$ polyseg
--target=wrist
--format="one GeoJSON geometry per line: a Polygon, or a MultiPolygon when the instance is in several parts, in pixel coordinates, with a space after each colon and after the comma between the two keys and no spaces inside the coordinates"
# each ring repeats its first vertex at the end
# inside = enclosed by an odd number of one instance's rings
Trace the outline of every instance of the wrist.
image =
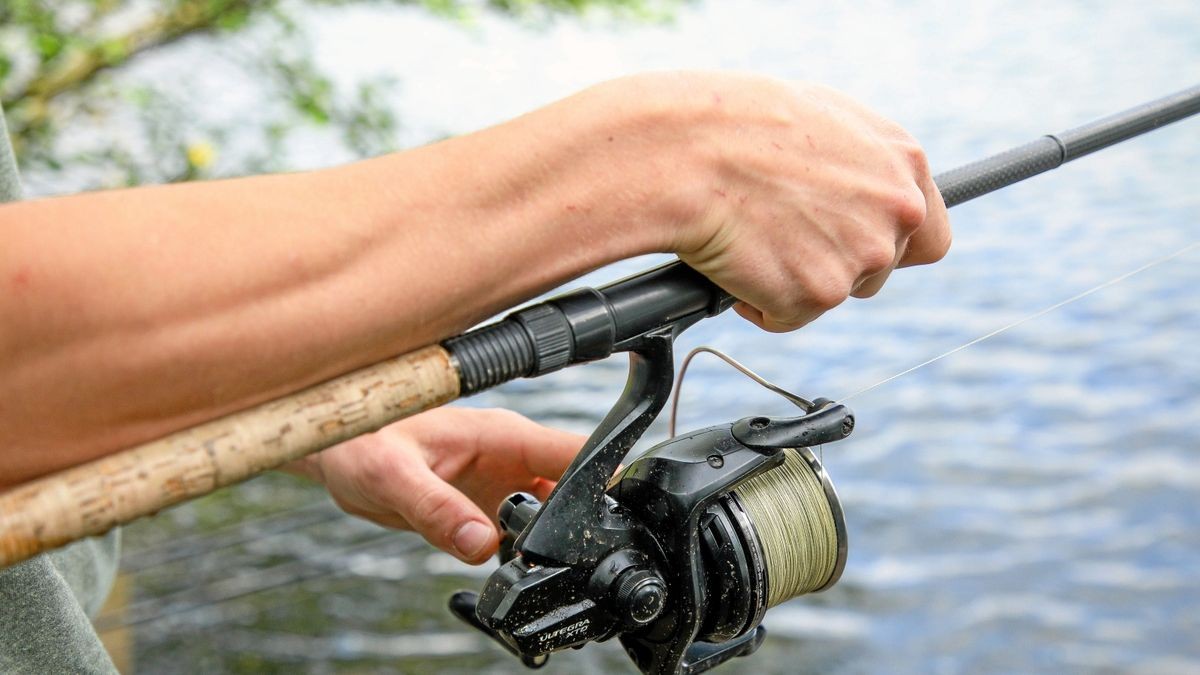
{"type": "Polygon", "coordinates": [[[714,236],[715,228],[710,226],[721,203],[737,196],[727,196],[723,183],[730,173],[739,170],[722,155],[722,148],[732,140],[721,136],[729,131],[732,95],[721,87],[739,83],[720,76],[682,71],[649,73],[608,81],[578,95],[589,99],[587,109],[599,119],[599,130],[592,133],[606,138],[608,152],[599,154],[595,175],[601,176],[615,208],[623,209],[620,220],[636,224],[642,247],[638,252],[688,253],[700,248],[714,236]]]}
{"type": "Polygon", "coordinates": [[[675,252],[689,237],[712,185],[705,145],[696,143],[697,118],[710,113],[680,75],[665,73],[608,81],[477,135],[484,154],[510,168],[505,186],[510,192],[508,202],[520,205],[525,222],[545,221],[564,245],[595,254],[587,262],[588,269],[631,256],[655,252],[675,252]]]}

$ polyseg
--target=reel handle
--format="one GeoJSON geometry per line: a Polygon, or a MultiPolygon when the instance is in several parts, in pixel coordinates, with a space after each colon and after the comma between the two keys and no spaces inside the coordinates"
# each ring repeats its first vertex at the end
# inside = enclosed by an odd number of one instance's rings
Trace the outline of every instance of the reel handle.
{"type": "Polygon", "coordinates": [[[476,610],[479,595],[471,591],[460,590],[452,594],[448,601],[448,607],[452,614],[467,624],[486,635],[509,652],[520,659],[525,666],[531,669],[537,669],[542,667],[548,662],[549,654],[530,656],[523,654],[501,638],[494,630],[479,620],[476,610]]]}

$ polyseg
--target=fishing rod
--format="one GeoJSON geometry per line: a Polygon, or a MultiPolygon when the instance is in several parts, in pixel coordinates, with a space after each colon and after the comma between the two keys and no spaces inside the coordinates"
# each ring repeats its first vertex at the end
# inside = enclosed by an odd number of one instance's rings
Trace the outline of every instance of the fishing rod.
{"type": "MultiPolygon", "coordinates": [[[[766,609],[799,594],[826,589],[839,579],[847,553],[843,513],[828,475],[809,448],[844,438],[852,432],[855,418],[845,406],[822,398],[807,402],[803,415],[791,418],[754,417],[681,435],[651,449],[613,478],[620,463],[662,408],[672,388],[674,339],[685,329],[732,306],[735,298],[678,260],[598,288],[583,288],[522,309],[498,322],[269,402],[12,489],[0,496],[0,567],[207,493],[430,408],[511,381],[628,352],[630,368],[626,390],[584,446],[543,506],[529,495],[513,495],[501,506],[502,564],[479,596],[463,592],[452,597],[451,610],[532,666],[543,663],[551,651],[617,636],[643,673],[696,673],[757,648],[766,632],[760,624],[766,609]]],[[[935,181],[950,207],[1200,111],[1199,86],[936,176],[935,181]]]]}

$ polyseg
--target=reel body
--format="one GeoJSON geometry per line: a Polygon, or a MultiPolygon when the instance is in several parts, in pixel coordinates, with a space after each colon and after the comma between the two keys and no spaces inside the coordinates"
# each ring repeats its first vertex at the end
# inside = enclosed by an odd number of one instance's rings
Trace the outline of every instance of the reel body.
{"type": "Polygon", "coordinates": [[[500,521],[504,532],[500,568],[489,577],[481,593],[460,592],[451,597],[450,608],[458,617],[487,634],[531,667],[543,665],[551,652],[617,637],[640,671],[655,674],[700,673],[733,657],[751,654],[766,636],[761,621],[768,607],[801,593],[825,589],[839,578],[846,558],[846,535],[841,509],[827,476],[808,447],[840,440],[853,430],[853,415],[842,405],[818,399],[804,416],[782,418],[752,417],[680,435],[650,449],[614,477],[617,467],[669,397],[673,372],[671,345],[678,327],[648,334],[630,346],[630,378],[624,394],[591,437],[544,505],[528,494],[513,494],[500,506],[500,521]],[[788,469],[799,473],[821,509],[823,567],[805,578],[775,572],[790,550],[791,530],[766,527],[762,496],[765,476],[788,469]]]}

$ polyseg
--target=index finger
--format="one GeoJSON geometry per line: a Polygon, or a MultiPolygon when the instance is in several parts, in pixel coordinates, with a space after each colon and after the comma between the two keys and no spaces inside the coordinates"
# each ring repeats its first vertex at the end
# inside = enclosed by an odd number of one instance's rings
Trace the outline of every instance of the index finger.
{"type": "Polygon", "coordinates": [[[952,238],[948,212],[940,192],[927,167],[921,174],[918,184],[926,200],[926,220],[909,238],[906,252],[899,262],[898,267],[903,267],[933,263],[942,259],[949,250],[952,238]]]}
{"type": "Polygon", "coordinates": [[[544,426],[530,420],[522,418],[521,423],[508,430],[505,440],[517,450],[528,473],[533,476],[554,481],[560,478],[584,444],[586,436],[544,426]]]}

